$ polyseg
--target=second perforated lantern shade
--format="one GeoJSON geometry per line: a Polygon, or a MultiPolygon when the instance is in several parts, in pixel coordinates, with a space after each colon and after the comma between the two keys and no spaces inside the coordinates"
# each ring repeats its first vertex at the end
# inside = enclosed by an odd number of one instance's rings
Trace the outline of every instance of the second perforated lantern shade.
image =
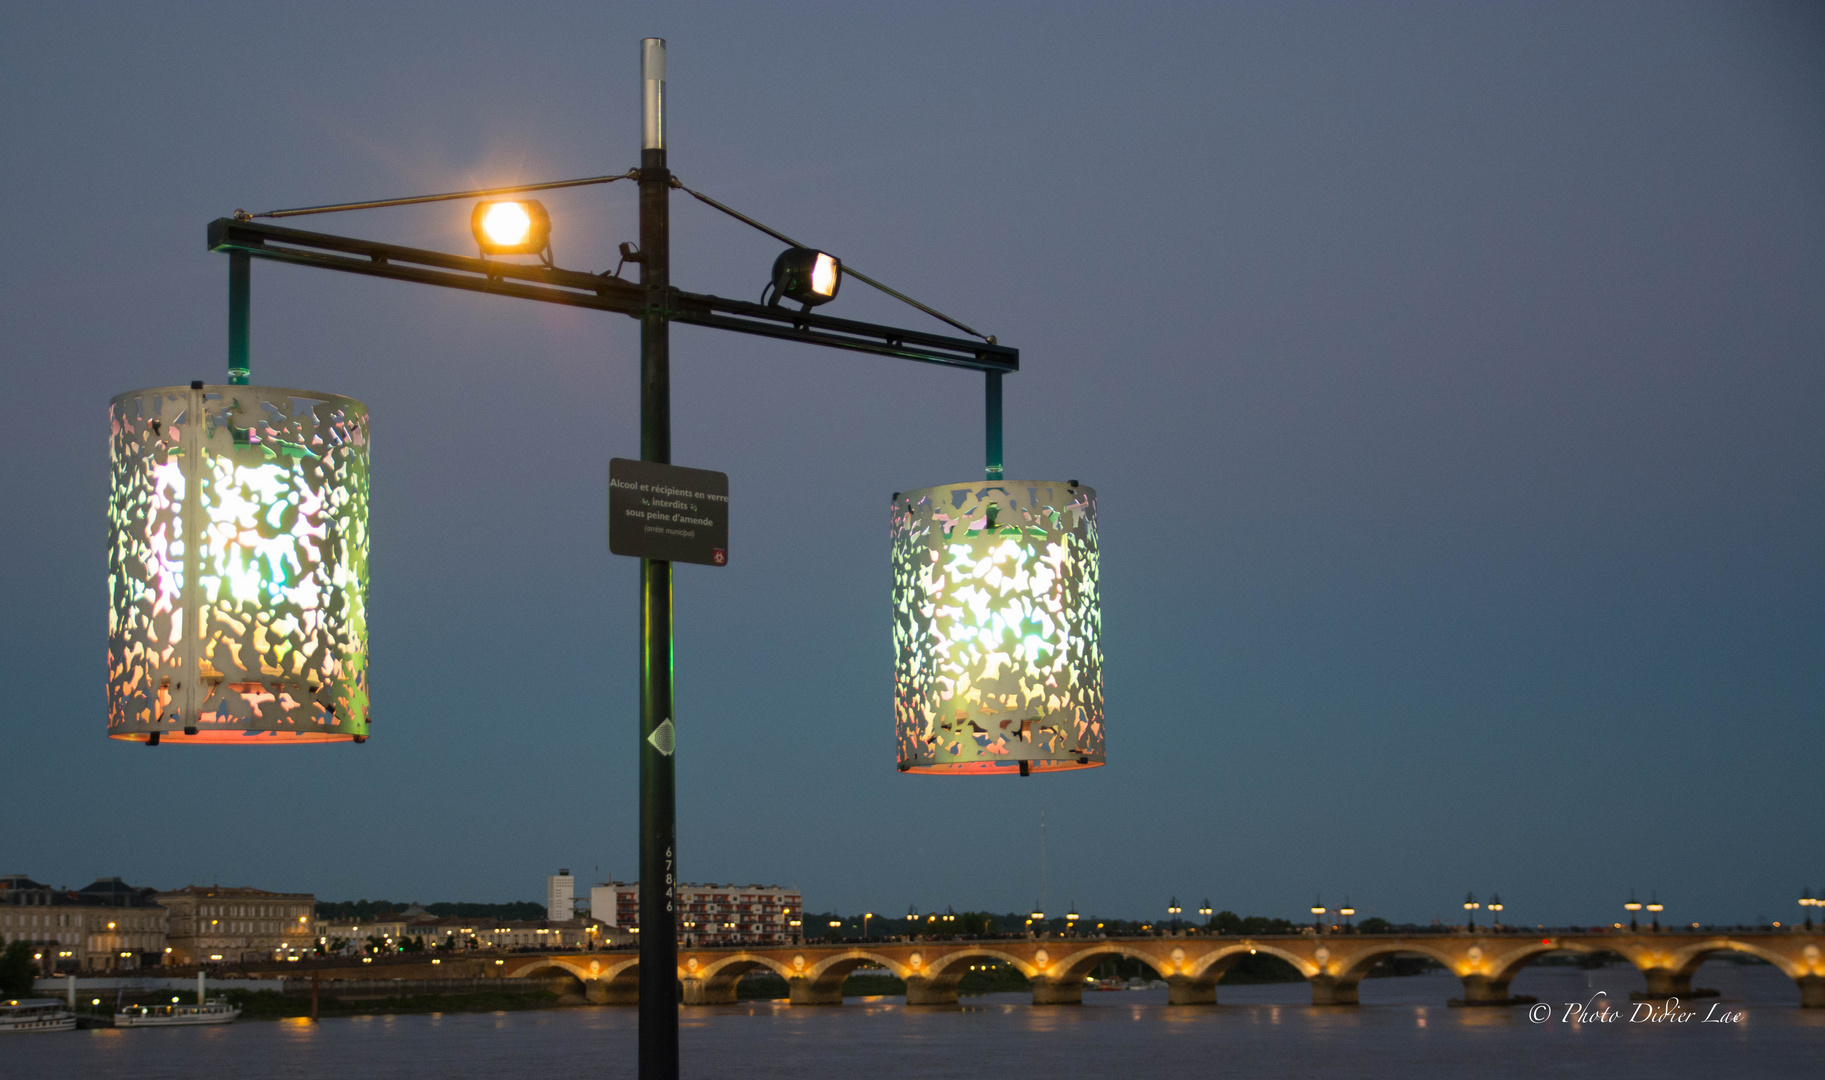
{"type": "Polygon", "coordinates": [[[1104,742],[1095,492],[1072,482],[993,481],[935,487],[898,495],[892,505],[895,707],[899,770],[912,772],[998,774],[1076,769],[1104,764],[1104,742]]]}
{"type": "Polygon", "coordinates": [[[363,404],[337,395],[238,385],[153,388],[119,395],[110,404],[108,735],[134,741],[260,744],[365,740],[369,730],[367,670],[368,418],[363,404]]]}

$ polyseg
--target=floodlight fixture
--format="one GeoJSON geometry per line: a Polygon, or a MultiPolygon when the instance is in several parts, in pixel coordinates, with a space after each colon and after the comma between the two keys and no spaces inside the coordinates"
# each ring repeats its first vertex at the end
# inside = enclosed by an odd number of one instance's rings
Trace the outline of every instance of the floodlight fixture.
{"type": "Polygon", "coordinates": [[[777,305],[782,299],[799,302],[805,311],[834,299],[840,288],[842,273],[840,260],[828,253],[809,248],[795,247],[786,249],[776,260],[772,271],[770,304],[777,305]]]}
{"type": "Polygon", "coordinates": [[[483,255],[542,255],[549,247],[551,226],[549,214],[539,201],[526,199],[506,200],[485,200],[476,204],[471,217],[472,231],[483,255]]]}

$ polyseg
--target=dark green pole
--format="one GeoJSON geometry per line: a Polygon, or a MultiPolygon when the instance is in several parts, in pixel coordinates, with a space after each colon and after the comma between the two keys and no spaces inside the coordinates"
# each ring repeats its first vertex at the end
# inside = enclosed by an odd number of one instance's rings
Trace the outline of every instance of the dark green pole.
{"type": "Polygon", "coordinates": [[[249,324],[251,255],[244,251],[236,250],[229,253],[229,345],[228,354],[229,384],[234,385],[247,385],[249,381],[249,324]]]}
{"type": "Polygon", "coordinates": [[[1002,373],[998,371],[987,371],[985,378],[986,479],[999,480],[1003,478],[1002,401],[1002,373]]]}
{"type": "MultiPolygon", "coordinates": [[[[672,568],[669,561],[641,559],[640,743],[639,1014],[638,1068],[640,1080],[677,1080],[679,1072],[675,883],[676,879],[673,685],[672,568]]],[[[641,283],[648,291],[641,327],[641,459],[670,464],[669,338],[666,308],[669,283],[669,185],[664,136],[665,45],[663,39],[647,38],[642,41],[643,143],[639,187],[639,236],[641,283]]]]}

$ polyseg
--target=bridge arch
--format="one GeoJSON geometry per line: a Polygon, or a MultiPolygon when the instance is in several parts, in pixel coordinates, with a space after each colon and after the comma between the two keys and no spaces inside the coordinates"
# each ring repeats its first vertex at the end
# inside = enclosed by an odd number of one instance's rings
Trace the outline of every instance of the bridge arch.
{"type": "Polygon", "coordinates": [[[1718,938],[1696,943],[1672,953],[1673,970],[1679,975],[1689,979],[1708,958],[1727,953],[1738,952],[1754,956],[1770,963],[1789,977],[1797,981],[1810,973],[1792,957],[1753,943],[1730,938],[1718,938]]]}
{"type": "Polygon", "coordinates": [[[985,945],[981,947],[966,947],[935,958],[917,974],[938,983],[958,983],[968,972],[968,962],[972,960],[990,959],[1005,963],[1017,970],[1028,979],[1043,975],[1041,969],[1034,963],[1009,952],[985,945]]]}
{"type": "Polygon", "coordinates": [[[856,947],[813,962],[808,961],[802,969],[795,966],[785,974],[787,978],[804,978],[821,985],[834,981],[838,986],[852,971],[864,966],[877,966],[889,970],[894,976],[903,980],[919,973],[905,963],[884,954],[856,947]]]}
{"type": "Polygon", "coordinates": [[[711,963],[695,969],[680,968],[680,976],[711,981],[725,980],[736,981],[742,976],[759,969],[766,969],[788,980],[797,974],[792,968],[774,958],[758,954],[743,952],[719,958],[711,963]]]}
{"type": "Polygon", "coordinates": [[[1243,941],[1221,946],[1189,960],[1185,974],[1194,982],[1215,984],[1229,968],[1243,956],[1253,953],[1263,953],[1284,960],[1308,980],[1323,973],[1321,968],[1308,958],[1263,942],[1243,941]]]}
{"type": "Polygon", "coordinates": [[[1381,947],[1374,946],[1351,955],[1335,974],[1340,981],[1351,983],[1359,982],[1381,961],[1403,955],[1419,955],[1439,963],[1455,974],[1462,974],[1463,958],[1425,944],[1407,940],[1381,947]]]}
{"type": "Polygon", "coordinates": [[[585,967],[567,958],[541,957],[531,962],[504,970],[504,976],[514,978],[547,978],[556,976],[565,979],[565,987],[561,995],[587,996],[590,978],[585,967]]]}

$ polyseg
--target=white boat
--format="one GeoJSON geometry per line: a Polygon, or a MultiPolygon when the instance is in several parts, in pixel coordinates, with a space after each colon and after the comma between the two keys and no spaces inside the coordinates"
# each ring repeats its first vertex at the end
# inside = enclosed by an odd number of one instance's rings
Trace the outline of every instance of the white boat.
{"type": "Polygon", "coordinates": [[[135,1005],[122,1008],[115,1013],[114,1026],[118,1028],[133,1027],[178,1026],[225,1024],[232,1022],[239,1016],[240,1009],[220,999],[213,999],[204,1004],[135,1005]]]}
{"type": "Polygon", "coordinates": [[[0,1032],[55,1031],[74,1030],[77,1019],[65,1003],[56,999],[33,998],[0,1000],[0,1032]]]}

